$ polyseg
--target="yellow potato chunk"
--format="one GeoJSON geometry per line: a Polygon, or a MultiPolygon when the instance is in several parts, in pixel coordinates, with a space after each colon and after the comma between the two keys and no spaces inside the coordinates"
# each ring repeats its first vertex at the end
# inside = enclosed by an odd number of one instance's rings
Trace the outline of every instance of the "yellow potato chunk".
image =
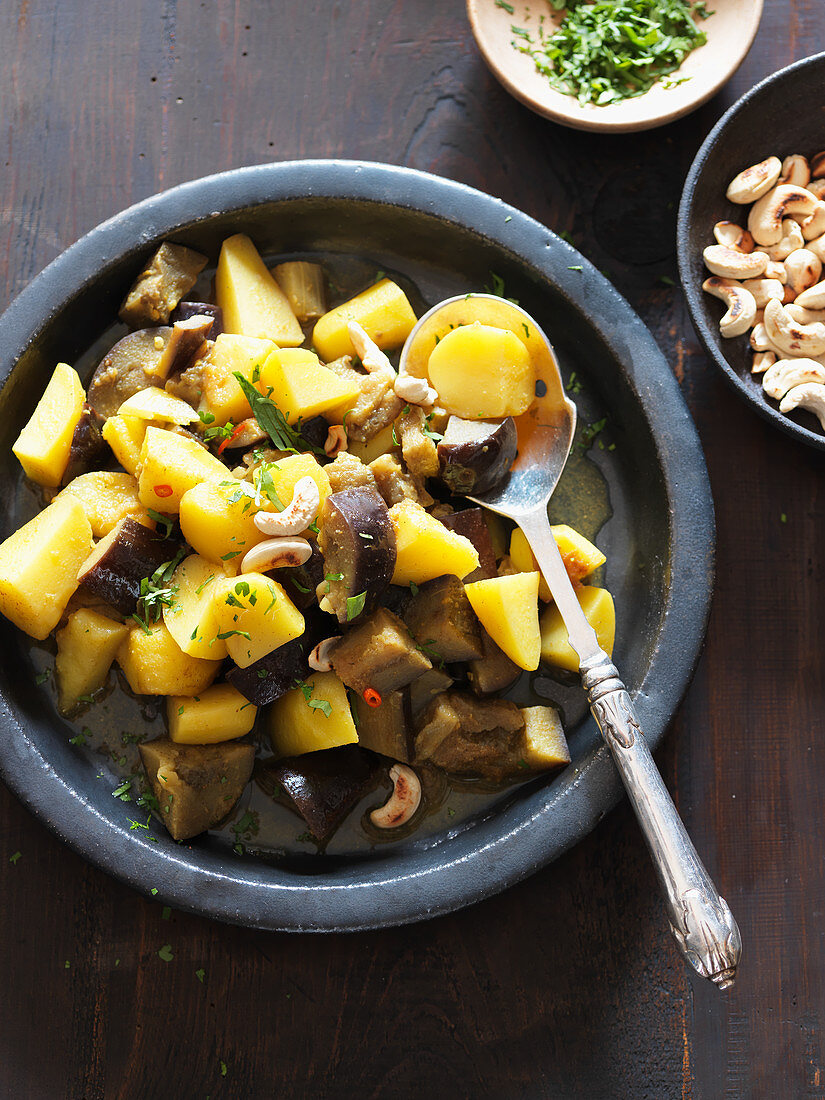
{"type": "Polygon", "coordinates": [[[538,571],[491,578],[466,584],[465,591],[477,616],[494,641],[514,663],[523,669],[532,671],[538,668],[541,648],[538,611],[538,598],[539,576],[538,571]]]}
{"type": "Polygon", "coordinates": [[[223,425],[230,421],[235,424],[251,416],[251,407],[238,382],[234,376],[236,372],[251,382],[276,347],[271,340],[222,332],[215,341],[208,356],[201,361],[202,397],[202,407],[214,415],[216,424],[223,425]]]}
{"type": "Polygon", "coordinates": [[[581,581],[606,562],[606,556],[591,542],[568,525],[551,525],[551,530],[561,553],[568,574],[573,582],[581,581]]]}
{"type": "Polygon", "coordinates": [[[93,547],[92,530],[81,503],[73,496],[62,496],[0,544],[0,612],[27,634],[38,640],[44,640],[57,624],[70,598],[78,586],[77,573],[93,547]]]}
{"type": "Polygon", "coordinates": [[[149,425],[140,454],[139,499],[145,507],[168,513],[178,513],[181,497],[195,485],[205,481],[231,481],[231,475],[224,464],[194,440],[167,430],[149,425]]]}
{"type": "Polygon", "coordinates": [[[531,769],[542,770],[565,765],[571,761],[569,749],[558,712],[553,707],[543,706],[521,708],[521,714],[524,719],[525,725],[521,736],[523,741],[522,751],[525,762],[531,769]]]}
{"type": "Polygon", "coordinates": [[[225,641],[217,637],[220,630],[213,602],[213,597],[216,583],[224,578],[224,573],[211,562],[194,553],[183,560],[174,573],[171,584],[176,590],[170,605],[162,607],[163,622],[182,651],[187,654],[209,660],[220,660],[228,655],[225,641]]]}
{"type": "Polygon", "coordinates": [[[222,246],[216,273],[216,301],[223,311],[224,328],[227,333],[273,340],[280,346],[299,346],[303,341],[303,332],[287,298],[267,268],[250,238],[243,234],[238,234],[225,240],[222,246]]]}
{"type": "Polygon", "coordinates": [[[269,730],[273,752],[280,757],[287,757],[358,742],[358,736],[350,709],[346,688],[333,672],[314,674],[303,687],[291,690],[274,702],[269,713],[269,730]]]}
{"type": "Polygon", "coordinates": [[[195,696],[200,695],[213,681],[222,663],[220,660],[206,660],[184,654],[163,622],[158,622],[145,630],[138,624],[132,624],[115,657],[132,691],[137,694],[195,696]]]}
{"type": "Polygon", "coordinates": [[[89,608],[83,608],[69,615],[65,627],[56,633],[57,649],[55,668],[58,691],[58,703],[60,711],[67,714],[74,708],[80,696],[89,696],[103,686],[119,646],[129,632],[128,627],[89,608]]]}
{"type": "MultiPolygon", "coordinates": [[[[574,672],[579,670],[579,659],[569,642],[569,636],[557,607],[551,604],[543,613],[541,619],[541,658],[545,663],[574,672]]],[[[595,631],[600,646],[608,655],[612,656],[615,634],[615,610],[612,596],[607,590],[593,586],[583,586],[576,594],[586,618],[595,631]]]]}
{"type": "MultiPolygon", "coordinates": [[[[531,572],[538,571],[538,565],[534,555],[521,529],[516,526],[511,533],[509,549],[509,556],[514,567],[521,572],[531,572]]],[[[546,581],[539,571],[539,574],[539,598],[545,602],[551,602],[553,598],[546,581]]]]}
{"type": "MultiPolygon", "coordinates": [[[[274,492],[278,500],[286,507],[292,500],[297,482],[308,475],[315,481],[319,491],[320,508],[331,491],[329,479],[324,469],[311,454],[303,453],[294,455],[266,464],[267,478],[271,478],[270,492],[274,492]]],[[[314,537],[314,532],[304,532],[304,537],[314,537]]]]}
{"type": "Polygon", "coordinates": [[[229,655],[239,667],[245,668],[304,632],[304,618],[289,598],[281,585],[262,574],[251,572],[236,578],[225,578],[214,585],[213,604],[219,627],[219,637],[225,640],[229,655]]]}
{"type": "Polygon", "coordinates": [[[136,475],[147,426],[146,421],[136,417],[122,417],[116,415],[107,419],[102,430],[103,437],[109,445],[117,460],[129,474],[136,475]]]}
{"type": "Polygon", "coordinates": [[[116,471],[93,471],[79,476],[71,481],[56,499],[70,495],[79,500],[90,523],[94,538],[101,538],[110,532],[123,517],[130,516],[150,527],[155,526],[138,497],[138,481],[132,474],[116,471]]]}
{"type": "Polygon", "coordinates": [[[323,366],[313,352],[303,349],[274,350],[267,359],[261,372],[259,388],[275,402],[289,423],[319,415],[340,406],[347,408],[354,404],[361,392],[361,387],[355,382],[349,381],[323,366]]]}
{"type": "Polygon", "coordinates": [[[331,310],[318,320],[313,331],[313,343],[324,362],[330,362],[342,356],[356,354],[347,329],[348,321],[353,320],[359,323],[380,349],[390,350],[401,346],[416,323],[416,317],[406,296],[397,284],[385,277],[353,298],[331,310]]]}
{"type": "Polygon", "coordinates": [[[200,556],[210,562],[225,566],[229,563],[239,564],[242,557],[248,550],[266,537],[254,524],[254,516],[260,510],[251,498],[244,494],[229,477],[226,482],[202,482],[187,491],[180,500],[180,525],[185,539],[200,556]]]}
{"type": "Polygon", "coordinates": [[[73,434],[82,413],[85,393],[77,373],[70,365],[59,363],[34,412],[14,443],[12,450],[20,462],[27,477],[41,485],[51,487],[59,485],[67,466],[73,434]]]}
{"type": "Polygon", "coordinates": [[[419,504],[407,499],[389,508],[389,515],[395,532],[397,556],[392,582],[399,585],[418,584],[442,575],[453,574],[462,579],[479,567],[478,553],[472,543],[466,538],[450,530],[424,510],[419,504]]]}
{"type": "Polygon", "coordinates": [[[257,708],[230,684],[217,684],[205,690],[197,699],[181,696],[170,696],[167,702],[167,712],[169,735],[173,742],[186,744],[210,744],[237,739],[250,732],[256,720],[257,708]]]}
{"type": "Polygon", "coordinates": [[[188,425],[199,420],[197,412],[185,401],[156,386],[150,386],[140,391],[129,398],[119,407],[117,415],[123,417],[134,417],[144,420],[181,425],[188,425]]]}
{"type": "MultiPolygon", "coordinates": [[[[606,561],[605,555],[592,543],[568,525],[551,525],[551,531],[559,549],[567,572],[574,584],[581,581],[606,561]]],[[[537,570],[538,565],[523,533],[519,528],[515,528],[511,535],[509,550],[509,555],[515,567],[520,571],[527,572],[537,570]]],[[[539,596],[543,602],[552,602],[553,597],[543,576],[540,579],[539,596]]]]}
{"type": "Polygon", "coordinates": [[[448,412],[467,419],[518,416],[527,410],[535,397],[535,369],[525,345],[513,332],[474,322],[450,331],[435,347],[429,357],[427,368],[431,384],[439,394],[439,404],[448,412]]]}

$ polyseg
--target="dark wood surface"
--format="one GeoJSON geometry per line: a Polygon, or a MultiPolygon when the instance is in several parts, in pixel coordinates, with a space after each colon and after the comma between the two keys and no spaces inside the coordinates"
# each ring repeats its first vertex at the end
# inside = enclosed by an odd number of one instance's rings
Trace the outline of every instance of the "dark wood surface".
{"type": "Polygon", "coordinates": [[[738,986],[723,996],[686,972],[670,941],[654,877],[631,813],[624,804],[571,853],[518,887],[472,909],[417,926],[352,937],[256,934],[176,912],[169,916],[67,850],[0,786],[0,1096],[16,1100],[294,1097],[651,1098],[825,1097],[825,863],[822,859],[825,757],[823,537],[825,461],[767,426],[724,385],[699,349],[677,286],[672,226],[682,181],[698,145],[724,109],[757,80],[793,60],[825,48],[822,0],[767,0],[758,39],[724,92],[692,116],[657,132],[611,138],[574,133],[545,122],[511,100],[488,74],[473,44],[460,0],[275,1],[114,0],[4,0],[0,13],[0,309],[56,255],[97,222],[155,191],[223,168],[291,158],[345,156],[409,165],[460,180],[507,200],[571,238],[614,281],[652,328],[684,390],[706,450],[718,518],[718,584],[705,653],[687,698],[657,759],[700,851],[738,918],[745,946],[738,986]],[[616,226],[616,203],[633,193],[643,174],[660,248],[651,249],[616,226]],[[175,958],[164,962],[157,951],[168,942],[175,958]]]}

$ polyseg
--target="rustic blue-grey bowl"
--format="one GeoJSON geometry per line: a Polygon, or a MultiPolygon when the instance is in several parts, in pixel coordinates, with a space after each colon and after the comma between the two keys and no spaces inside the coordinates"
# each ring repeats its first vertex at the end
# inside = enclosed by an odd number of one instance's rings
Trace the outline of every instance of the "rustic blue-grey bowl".
{"type": "MultiPolygon", "coordinates": [[[[540,224],[502,202],[464,186],[408,169],[357,162],[325,161],[275,164],[228,172],[174,188],[125,211],[86,235],[39,275],[0,319],[0,536],[15,527],[15,498],[20,476],[9,447],[39,397],[56,359],[76,360],[106,329],[136,271],[157,243],[168,237],[216,256],[222,238],[243,230],[269,254],[326,252],[362,257],[412,279],[426,305],[463,290],[480,289],[494,272],[552,336],[567,375],[575,371],[583,387],[576,399],[586,420],[608,417],[604,450],[594,444],[590,452],[609,493],[612,515],[599,537],[609,556],[607,582],[616,597],[620,627],[616,655],[652,747],[659,742],[686,689],[703,640],[712,588],[714,533],[711,497],[698,436],[671,372],[647,329],[615,290],[582,256],[540,224]]],[[[0,775],[31,811],[84,857],[143,892],[153,888],[174,906],[257,928],[295,930],[357,930],[424,919],[480,900],[522,879],[578,842],[619,799],[622,788],[590,716],[569,731],[574,763],[557,777],[539,778],[502,794],[489,810],[430,835],[336,857],[242,859],[210,837],[179,846],[158,831],[157,843],[128,826],[134,808],[112,797],[112,780],[98,777],[99,767],[67,739],[66,729],[43,689],[36,687],[26,646],[11,625],[3,623],[0,677],[0,775]]]]}

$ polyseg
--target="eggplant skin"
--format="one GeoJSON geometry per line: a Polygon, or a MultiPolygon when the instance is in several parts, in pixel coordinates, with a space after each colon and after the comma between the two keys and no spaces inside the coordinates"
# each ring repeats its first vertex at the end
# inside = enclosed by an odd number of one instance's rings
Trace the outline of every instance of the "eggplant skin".
{"type": "Polygon", "coordinates": [[[395,568],[396,554],[395,537],[385,500],[372,488],[359,487],[340,491],[328,496],[321,510],[319,543],[324,559],[324,566],[330,589],[327,597],[339,621],[344,623],[355,617],[348,607],[348,598],[366,594],[362,610],[368,611],[374,608],[389,584],[395,568]]]}
{"type": "Polygon", "coordinates": [[[507,476],[517,454],[517,431],[514,419],[508,416],[490,433],[470,441],[451,443],[444,441],[439,443],[437,449],[440,466],[439,478],[455,494],[481,493],[490,490],[507,476]]]}
{"type": "Polygon", "coordinates": [[[142,580],[151,576],[160,566],[174,558],[178,545],[171,540],[159,537],[157,533],[130,517],[125,517],[96,547],[97,556],[91,563],[87,562],[79,578],[80,585],[89,592],[108,603],[126,617],[136,611],[142,580]]]}
{"type": "Polygon", "coordinates": [[[104,420],[87,401],[83,407],[80,419],[76,426],[72,437],[68,463],[61,482],[63,486],[67,485],[78,476],[101,466],[103,457],[109,448],[102,434],[104,420]]]}
{"type": "Polygon", "coordinates": [[[221,307],[210,303],[186,301],[181,301],[170,316],[170,323],[187,320],[195,316],[207,316],[213,319],[211,327],[205,335],[209,340],[214,340],[224,331],[223,324],[223,313],[221,307]]]}
{"type": "Polygon", "coordinates": [[[281,786],[316,838],[322,842],[330,837],[356,802],[375,786],[382,770],[379,757],[355,744],[308,753],[282,760],[272,766],[270,774],[281,786]]]}
{"type": "Polygon", "coordinates": [[[265,706],[279,698],[295,686],[296,681],[306,680],[311,671],[307,662],[308,655],[317,643],[333,634],[336,627],[335,620],[316,607],[307,609],[304,616],[305,627],[303,635],[283,645],[243,669],[233,664],[226,674],[226,680],[240,692],[244,697],[257,706],[265,706]]]}
{"type": "Polygon", "coordinates": [[[497,575],[496,558],[489,529],[482,508],[474,507],[452,513],[441,518],[442,524],[449,529],[469,539],[473,544],[479,555],[479,567],[463,579],[465,584],[482,579],[489,579],[497,575]]]}

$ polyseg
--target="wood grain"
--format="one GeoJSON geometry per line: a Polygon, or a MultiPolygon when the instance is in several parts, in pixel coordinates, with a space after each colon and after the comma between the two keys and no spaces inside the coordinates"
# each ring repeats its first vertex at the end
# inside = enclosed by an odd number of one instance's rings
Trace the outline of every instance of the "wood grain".
{"type": "Polygon", "coordinates": [[[727,997],[688,976],[670,943],[651,867],[629,810],[623,805],[575,850],[519,887],[472,909],[422,925],[356,936],[295,937],[254,933],[163,910],[82,862],[0,787],[0,990],[0,1094],[16,1100],[293,1097],[652,1098],[824,1097],[825,865],[821,857],[825,755],[823,534],[825,461],[764,425],[718,378],[699,349],[677,288],[672,227],[682,179],[707,130],[734,99],[768,72],[825,47],[820,0],[770,0],[751,55],[724,91],[697,113],[663,130],[622,138],[573,133],[530,115],[495,84],[475,51],[460,1],[310,0],[288,6],[260,0],[88,0],[83,4],[12,0],[0,6],[0,308],[65,247],[103,218],[156,191],[219,169],[298,157],[356,157],[409,165],[481,187],[569,235],[641,312],[668,356],[702,433],[716,502],[719,538],[717,590],[705,657],[658,760],[698,846],[738,917],[746,947],[740,981],[727,997]],[[656,233],[630,232],[640,190],[649,201],[638,217],[656,233]]]}

